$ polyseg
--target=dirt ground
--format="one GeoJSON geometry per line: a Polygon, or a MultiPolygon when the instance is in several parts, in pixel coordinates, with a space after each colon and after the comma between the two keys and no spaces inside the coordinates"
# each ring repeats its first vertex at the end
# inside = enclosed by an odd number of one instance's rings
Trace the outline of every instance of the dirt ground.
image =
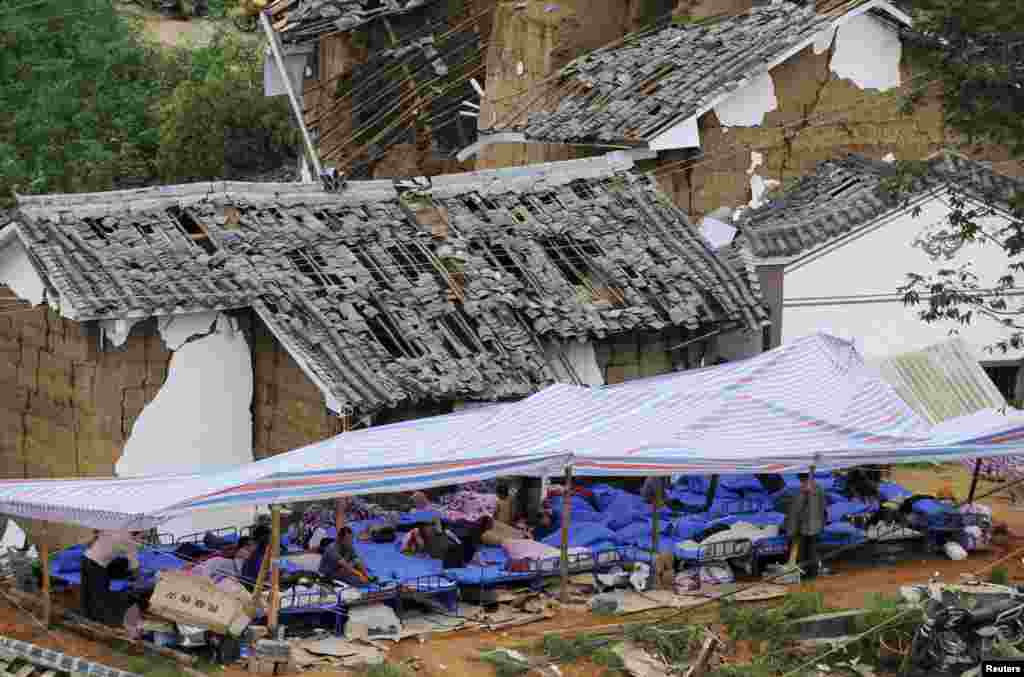
{"type": "MultiPolygon", "coordinates": [[[[170,47],[200,47],[208,45],[219,30],[228,30],[237,32],[229,19],[194,18],[184,19],[168,18],[158,12],[135,3],[119,0],[115,3],[120,13],[140,19],[142,23],[142,28],[146,36],[159,44],[170,47]]],[[[247,38],[258,40],[261,34],[257,33],[243,33],[247,38]]]]}
{"type": "MultiPolygon", "coordinates": [[[[493,667],[476,660],[482,647],[515,647],[534,643],[548,633],[570,630],[586,631],[625,621],[633,622],[656,618],[665,611],[626,618],[595,617],[582,608],[564,609],[552,620],[510,629],[506,632],[494,633],[471,630],[437,635],[425,641],[407,640],[393,647],[388,660],[397,664],[414,657],[422,661],[422,669],[412,674],[418,677],[493,677],[493,667]]],[[[1024,538],[1012,537],[1007,545],[994,547],[988,552],[973,553],[967,561],[955,562],[935,557],[905,560],[895,565],[882,566],[865,563],[840,561],[829,563],[835,575],[822,577],[804,588],[823,592],[828,606],[854,608],[863,604],[867,595],[873,593],[898,594],[899,586],[924,580],[937,570],[946,581],[955,581],[961,573],[975,572],[1017,550],[1023,551],[1005,562],[1012,581],[1024,582],[1024,567],[1020,560],[1024,553],[1024,538]]],[[[124,669],[138,666],[138,660],[117,653],[111,648],[59,630],[44,631],[23,612],[0,600],[0,635],[20,639],[124,669]]],[[[936,468],[913,468],[898,470],[894,479],[912,490],[923,493],[933,493],[950,483],[958,499],[967,497],[970,474],[958,466],[941,466],[936,468]]],[[[995,520],[1006,522],[1012,532],[1024,535],[1024,512],[1009,511],[1007,500],[998,494],[979,500],[993,508],[995,520]]],[[[687,611],[681,618],[712,623],[717,615],[712,604],[701,609],[687,611]]],[[[582,663],[561,668],[564,677],[580,677],[596,674],[593,666],[582,663]]],[[[240,677],[249,673],[236,667],[217,671],[227,677],[240,677]]],[[[982,480],[976,494],[980,496],[997,486],[982,480]]],[[[334,671],[304,674],[313,675],[346,675],[350,673],[334,671]]]]}

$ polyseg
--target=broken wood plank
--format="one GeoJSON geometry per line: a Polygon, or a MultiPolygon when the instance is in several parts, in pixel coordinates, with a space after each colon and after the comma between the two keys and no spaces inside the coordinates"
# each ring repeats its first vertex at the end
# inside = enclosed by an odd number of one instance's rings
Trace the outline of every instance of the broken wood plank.
{"type": "Polygon", "coordinates": [[[718,645],[719,641],[718,637],[713,635],[709,635],[704,642],[696,660],[686,672],[684,677],[702,677],[707,671],[708,666],[712,653],[718,645]]]}
{"type": "Polygon", "coordinates": [[[146,654],[155,654],[171,659],[184,666],[194,665],[197,657],[165,647],[161,647],[145,641],[132,638],[126,633],[84,619],[69,611],[65,611],[64,615],[60,622],[61,626],[93,639],[123,642],[137,651],[146,654]]]}

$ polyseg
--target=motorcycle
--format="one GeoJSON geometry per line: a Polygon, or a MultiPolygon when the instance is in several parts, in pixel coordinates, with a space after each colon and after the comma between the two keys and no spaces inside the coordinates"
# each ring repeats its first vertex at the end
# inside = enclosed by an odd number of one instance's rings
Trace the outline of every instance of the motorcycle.
{"type": "Polygon", "coordinates": [[[958,603],[946,603],[937,572],[928,583],[928,597],[924,603],[924,620],[915,633],[910,649],[909,666],[922,674],[958,674],[980,664],[983,657],[990,654],[993,647],[1002,643],[1015,643],[1024,639],[1024,591],[1014,587],[1009,598],[967,609],[958,603]]]}

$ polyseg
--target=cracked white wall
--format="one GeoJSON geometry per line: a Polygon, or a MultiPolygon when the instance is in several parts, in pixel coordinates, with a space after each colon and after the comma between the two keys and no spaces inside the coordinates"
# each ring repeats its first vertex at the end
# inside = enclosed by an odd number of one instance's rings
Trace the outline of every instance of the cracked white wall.
{"type": "MultiPolygon", "coordinates": [[[[253,392],[253,375],[251,351],[247,339],[231,319],[216,312],[161,319],[159,326],[164,343],[173,351],[165,384],[138,417],[116,468],[118,476],[216,471],[253,461],[253,429],[251,407],[253,392]]],[[[174,520],[159,530],[177,535],[228,526],[243,526],[253,523],[254,509],[240,508],[199,512],[174,520]]]]}
{"type": "Polygon", "coordinates": [[[33,266],[24,247],[17,241],[0,250],[0,284],[6,284],[17,297],[28,302],[33,306],[40,305],[44,301],[45,286],[43,281],[33,266]]]}
{"type": "Polygon", "coordinates": [[[751,164],[747,172],[750,177],[750,186],[751,198],[747,205],[736,209],[733,213],[733,221],[738,220],[741,214],[748,209],[755,209],[766,203],[765,194],[773,188],[779,185],[779,181],[762,177],[757,171],[760,166],[764,164],[764,156],[760,153],[751,151],[751,164]]]}
{"type": "Polygon", "coordinates": [[[547,341],[544,345],[546,358],[561,383],[576,384],[577,382],[569,372],[557,354],[562,354],[577,378],[581,381],[583,385],[592,386],[604,385],[604,377],[597,360],[593,343],[589,341],[583,342],[575,340],[563,341],[547,341]]]}
{"type": "MultiPolygon", "coordinates": [[[[902,56],[902,46],[899,34],[873,16],[863,14],[848,21],[839,27],[835,42],[835,47],[830,64],[831,71],[841,78],[851,79],[860,89],[874,89],[885,91],[900,86],[900,64],[902,56]]],[[[815,43],[816,52],[820,43],[815,43]]]]}
{"type": "Polygon", "coordinates": [[[749,127],[763,124],[766,114],[777,109],[778,105],[773,79],[769,72],[754,78],[749,82],[739,88],[733,95],[714,107],[714,113],[723,127],[749,127]]]}

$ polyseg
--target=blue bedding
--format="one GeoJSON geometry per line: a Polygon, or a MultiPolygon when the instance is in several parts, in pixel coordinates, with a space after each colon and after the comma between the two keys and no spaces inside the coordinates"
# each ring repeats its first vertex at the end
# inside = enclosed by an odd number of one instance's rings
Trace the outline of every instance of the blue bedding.
{"type": "MultiPolygon", "coordinates": [[[[588,547],[600,542],[615,541],[616,534],[605,526],[594,523],[586,523],[582,524],[572,524],[569,529],[569,547],[588,547]]],[[[552,547],[559,547],[561,543],[561,531],[560,530],[541,540],[541,542],[552,547]]]]}
{"type": "Polygon", "coordinates": [[[824,546],[839,546],[864,542],[866,537],[863,531],[849,524],[843,523],[827,524],[819,539],[819,543],[824,546]]]}
{"type": "Polygon", "coordinates": [[[933,499],[921,499],[913,502],[913,512],[919,513],[930,516],[938,515],[954,511],[950,505],[933,499]]]}
{"type": "Polygon", "coordinates": [[[422,576],[440,575],[442,571],[442,561],[435,559],[406,555],[400,552],[397,543],[367,543],[356,541],[355,547],[371,575],[375,576],[382,581],[393,581],[406,582],[422,576]]]}
{"type": "Polygon", "coordinates": [[[598,508],[602,512],[607,512],[620,495],[624,495],[628,492],[601,484],[603,485],[595,485],[590,488],[594,495],[598,508]]]}
{"type": "Polygon", "coordinates": [[[881,482],[878,487],[879,492],[883,500],[888,501],[894,501],[904,499],[909,497],[913,494],[908,490],[898,484],[891,482],[881,482]]]}
{"type": "Polygon", "coordinates": [[[779,526],[783,524],[785,520],[785,515],[781,513],[772,511],[768,511],[759,513],[738,515],[727,515],[714,520],[708,523],[707,526],[722,524],[731,525],[740,522],[745,522],[756,525],[762,525],[779,526]]]}
{"type": "Polygon", "coordinates": [[[860,501],[848,501],[838,502],[827,507],[828,517],[828,522],[832,523],[843,521],[847,516],[862,514],[872,511],[873,507],[868,504],[860,501]]]}
{"type": "Polygon", "coordinates": [[[720,488],[733,492],[745,495],[749,493],[763,493],[764,488],[760,481],[752,474],[745,474],[741,475],[734,475],[722,476],[720,479],[720,488]]]}

